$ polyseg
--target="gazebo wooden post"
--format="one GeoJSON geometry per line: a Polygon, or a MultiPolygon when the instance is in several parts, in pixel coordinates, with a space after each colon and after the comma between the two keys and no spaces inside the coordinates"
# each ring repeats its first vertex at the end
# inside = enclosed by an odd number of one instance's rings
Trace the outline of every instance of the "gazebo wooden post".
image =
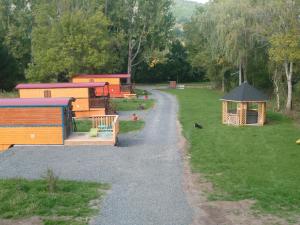
{"type": "Polygon", "coordinates": [[[246,122],[247,118],[247,103],[243,102],[240,102],[239,105],[239,121],[238,125],[242,125],[242,126],[246,124],[247,120],[246,122]]]}
{"type": "Polygon", "coordinates": [[[265,124],[266,120],[266,104],[265,102],[261,102],[259,103],[258,104],[258,123],[261,127],[262,126],[265,124]]]}
{"type": "Polygon", "coordinates": [[[227,101],[223,101],[222,104],[222,120],[223,124],[227,124],[228,123],[227,119],[228,121],[227,111],[228,113],[228,103],[227,101]]]}
{"type": "Polygon", "coordinates": [[[267,123],[266,122],[267,108],[267,104],[265,101],[263,104],[264,112],[263,110],[263,114],[264,122],[263,120],[264,123],[263,124],[267,123]]]}

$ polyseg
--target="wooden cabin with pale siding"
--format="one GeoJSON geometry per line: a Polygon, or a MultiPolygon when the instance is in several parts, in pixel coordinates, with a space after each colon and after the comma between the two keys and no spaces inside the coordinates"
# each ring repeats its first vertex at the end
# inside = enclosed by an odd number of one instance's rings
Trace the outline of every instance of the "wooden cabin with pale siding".
{"type": "Polygon", "coordinates": [[[91,83],[49,83],[27,84],[20,84],[15,87],[19,92],[19,98],[54,98],[69,97],[76,98],[72,105],[74,114],[76,118],[82,118],[95,116],[99,116],[108,114],[109,106],[109,84],[105,82],[95,82],[91,83]]]}
{"type": "Polygon", "coordinates": [[[50,98],[46,99],[28,98],[26,99],[0,99],[0,151],[6,150],[13,145],[63,145],[65,140],[67,139],[72,132],[72,104],[73,98],[60,98],[52,99],[50,98]]]}
{"type": "Polygon", "coordinates": [[[123,98],[127,95],[133,94],[133,88],[131,82],[131,76],[128,74],[83,74],[81,75],[77,75],[72,78],[72,82],[74,83],[78,83],[89,82],[89,83],[96,82],[108,82],[109,84],[109,92],[111,97],[116,98],[123,98]]]}

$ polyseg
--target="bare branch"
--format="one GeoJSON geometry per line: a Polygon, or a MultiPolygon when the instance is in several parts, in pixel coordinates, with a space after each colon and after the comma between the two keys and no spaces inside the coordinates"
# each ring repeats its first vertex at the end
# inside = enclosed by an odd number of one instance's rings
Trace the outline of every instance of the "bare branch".
{"type": "Polygon", "coordinates": [[[141,59],[143,60],[141,60],[136,63],[131,66],[134,67],[138,65],[144,61],[144,58],[141,59]]]}
{"type": "Polygon", "coordinates": [[[141,34],[139,38],[138,46],[136,51],[131,60],[133,62],[136,58],[140,52],[141,45],[142,41],[142,37],[143,37],[145,31],[145,27],[146,27],[144,23],[142,34],[141,32],[141,34]]]}

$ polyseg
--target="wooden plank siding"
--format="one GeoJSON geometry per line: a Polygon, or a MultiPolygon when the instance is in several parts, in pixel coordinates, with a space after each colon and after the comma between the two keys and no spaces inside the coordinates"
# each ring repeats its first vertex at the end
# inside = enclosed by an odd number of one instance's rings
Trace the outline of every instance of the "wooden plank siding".
{"type": "Polygon", "coordinates": [[[81,118],[92,117],[106,115],[106,111],[103,107],[103,109],[92,109],[89,111],[76,111],[75,114],[77,118],[81,118]]]}
{"type": "Polygon", "coordinates": [[[75,98],[75,100],[72,104],[72,109],[75,113],[76,117],[83,117],[87,114],[87,117],[95,115],[97,116],[104,115],[108,109],[103,106],[104,107],[95,108],[101,113],[97,114],[96,115],[96,111],[90,112],[94,109],[91,109],[90,104],[90,97],[89,88],[54,88],[50,89],[19,89],[19,94],[20,98],[45,98],[45,91],[50,91],[51,93],[51,98],[60,98],[65,97],[63,98],[70,97],[75,98]]]}
{"type": "Polygon", "coordinates": [[[75,77],[72,79],[72,83],[79,83],[96,82],[108,82],[110,86],[111,85],[120,85],[121,81],[120,82],[120,78],[89,78],[79,77],[75,77]]]}
{"type": "Polygon", "coordinates": [[[72,79],[73,84],[74,83],[79,83],[96,82],[108,82],[109,84],[109,93],[111,97],[116,98],[124,97],[124,93],[131,93],[129,92],[125,92],[123,93],[121,89],[121,78],[92,78],[80,77],[76,77],[72,79]]]}
{"type": "Polygon", "coordinates": [[[64,144],[63,135],[63,130],[61,126],[59,127],[0,127],[0,141],[1,145],[11,145],[15,144],[28,145],[57,145],[55,144],[60,145],[64,144]]]}
{"type": "Polygon", "coordinates": [[[89,100],[88,98],[80,99],[78,98],[72,103],[73,111],[77,112],[78,111],[89,111],[90,109],[89,104],[89,100]]]}
{"type": "Polygon", "coordinates": [[[0,108],[0,127],[7,126],[33,125],[61,125],[62,123],[61,108],[52,108],[46,107],[44,108],[38,107],[36,108],[0,108]]]}
{"type": "Polygon", "coordinates": [[[44,91],[50,90],[51,92],[51,97],[54,98],[58,98],[62,97],[67,98],[67,97],[80,98],[88,98],[89,96],[89,89],[87,88],[54,88],[52,89],[19,89],[19,92],[20,98],[44,98],[44,91]]]}

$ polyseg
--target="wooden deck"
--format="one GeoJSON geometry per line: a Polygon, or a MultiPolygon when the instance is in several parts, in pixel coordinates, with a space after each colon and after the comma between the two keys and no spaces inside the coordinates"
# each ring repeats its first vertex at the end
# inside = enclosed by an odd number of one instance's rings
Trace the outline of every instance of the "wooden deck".
{"type": "Polygon", "coordinates": [[[89,133],[73,133],[69,138],[65,140],[65,145],[67,146],[71,146],[90,145],[108,145],[113,146],[116,144],[112,134],[107,134],[103,135],[99,134],[98,137],[91,137],[90,138],[89,133]]]}
{"type": "Polygon", "coordinates": [[[101,116],[91,117],[92,121],[92,127],[95,128],[99,129],[98,136],[96,137],[91,137],[90,138],[89,133],[81,133],[77,132],[73,133],[66,139],[64,144],[67,145],[113,145],[113,146],[117,144],[117,138],[119,131],[119,116],[115,115],[107,115],[105,116],[101,116]]]}

